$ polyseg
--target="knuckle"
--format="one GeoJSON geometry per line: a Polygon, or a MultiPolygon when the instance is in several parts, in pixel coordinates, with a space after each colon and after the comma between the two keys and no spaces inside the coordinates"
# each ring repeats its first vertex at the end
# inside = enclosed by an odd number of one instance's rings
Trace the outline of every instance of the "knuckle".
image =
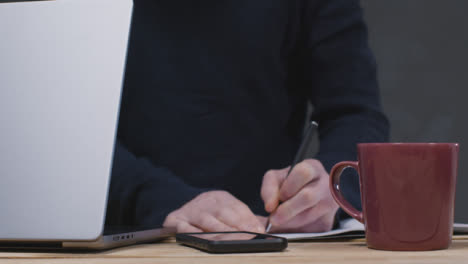
{"type": "Polygon", "coordinates": [[[315,159],[311,159],[304,162],[304,163],[308,165],[310,169],[314,174],[315,175],[319,176],[323,174],[326,174],[326,171],[321,162],[315,159]]]}
{"type": "Polygon", "coordinates": [[[219,199],[227,199],[232,198],[232,196],[229,192],[222,190],[218,190],[220,191],[213,191],[213,194],[219,199]]]}
{"type": "Polygon", "coordinates": [[[297,164],[295,168],[295,174],[299,176],[299,177],[306,178],[313,172],[313,167],[312,167],[306,163],[302,162],[302,163],[297,164]]]}
{"type": "Polygon", "coordinates": [[[203,227],[208,227],[212,224],[213,220],[212,222],[212,216],[206,213],[202,213],[199,218],[199,222],[198,224],[203,227]]]}
{"type": "Polygon", "coordinates": [[[206,209],[210,210],[214,209],[212,208],[207,207],[207,205],[216,206],[216,204],[225,202],[225,201],[230,199],[232,197],[231,196],[228,192],[224,191],[211,191],[200,194],[198,198],[199,198],[197,202],[201,203],[203,207],[208,208],[206,209]]]}
{"type": "Polygon", "coordinates": [[[306,189],[302,194],[302,199],[305,203],[310,204],[315,202],[316,197],[315,193],[311,190],[310,189],[306,189]]]}
{"type": "Polygon", "coordinates": [[[232,210],[228,208],[222,208],[218,210],[217,210],[215,214],[215,217],[219,219],[231,219],[233,217],[232,210]]]}
{"type": "Polygon", "coordinates": [[[177,211],[174,211],[170,213],[166,216],[165,221],[167,223],[175,223],[180,221],[179,218],[180,213],[179,210],[175,210],[177,211]]]}
{"type": "Polygon", "coordinates": [[[287,200],[293,196],[294,194],[294,192],[289,188],[283,187],[282,189],[281,187],[280,194],[280,200],[283,201],[287,200]]]}
{"type": "Polygon", "coordinates": [[[194,199],[198,201],[203,201],[210,200],[212,197],[212,193],[210,192],[204,192],[200,194],[194,199]]]}
{"type": "Polygon", "coordinates": [[[243,203],[241,202],[239,202],[232,205],[232,210],[237,213],[240,214],[244,215],[248,215],[250,213],[250,209],[243,203]]]}
{"type": "Polygon", "coordinates": [[[289,219],[294,215],[294,211],[292,207],[288,206],[284,206],[284,207],[280,209],[282,210],[278,210],[276,214],[276,218],[275,220],[280,224],[284,223],[287,219],[289,219]]]}
{"type": "Polygon", "coordinates": [[[314,167],[320,169],[318,168],[323,168],[323,166],[321,162],[319,160],[315,159],[308,159],[303,162],[307,163],[310,166],[314,167]]]}
{"type": "Polygon", "coordinates": [[[267,180],[270,181],[276,177],[276,171],[272,170],[270,170],[266,172],[264,176],[264,180],[267,181],[267,180]]]}

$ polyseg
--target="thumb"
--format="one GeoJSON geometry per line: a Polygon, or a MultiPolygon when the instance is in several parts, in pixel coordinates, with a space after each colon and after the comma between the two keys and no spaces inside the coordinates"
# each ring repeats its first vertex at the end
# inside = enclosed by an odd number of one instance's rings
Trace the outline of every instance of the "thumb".
{"type": "Polygon", "coordinates": [[[286,178],[289,167],[279,170],[271,170],[264,174],[261,190],[261,196],[263,201],[265,205],[265,209],[267,212],[271,213],[276,209],[280,202],[279,198],[280,196],[279,191],[283,182],[286,178]]]}

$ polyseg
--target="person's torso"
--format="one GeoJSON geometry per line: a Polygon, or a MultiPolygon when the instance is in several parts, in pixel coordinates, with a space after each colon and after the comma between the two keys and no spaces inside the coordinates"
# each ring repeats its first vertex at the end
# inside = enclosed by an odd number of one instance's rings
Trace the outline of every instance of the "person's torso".
{"type": "Polygon", "coordinates": [[[179,0],[165,0],[141,1],[135,0],[134,14],[118,137],[137,156],[149,158],[155,166],[167,167],[189,184],[198,187],[216,188],[228,190],[244,201],[258,199],[262,177],[266,170],[284,167],[290,163],[299,139],[305,111],[305,98],[298,95],[290,74],[291,63],[290,56],[294,49],[299,29],[300,13],[299,1],[285,0],[263,0],[259,1],[243,0],[203,0],[199,1],[179,0]]]}

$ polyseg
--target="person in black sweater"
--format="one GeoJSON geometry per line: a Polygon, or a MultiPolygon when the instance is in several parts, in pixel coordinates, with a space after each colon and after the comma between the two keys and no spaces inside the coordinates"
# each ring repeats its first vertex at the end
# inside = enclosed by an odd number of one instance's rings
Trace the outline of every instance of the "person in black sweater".
{"type": "MultiPolygon", "coordinates": [[[[339,161],[356,159],[356,142],[383,142],[388,140],[389,124],[381,109],[376,78],[376,63],[368,46],[367,31],[358,0],[134,0],[134,10],[112,176],[108,202],[107,225],[174,226],[180,232],[242,230],[265,232],[265,217],[270,213],[274,232],[317,232],[331,229],[335,220],[346,217],[333,200],[328,189],[328,173],[333,165],[339,161]],[[298,164],[284,182],[287,170],[297,150],[306,121],[308,102],[313,106],[312,119],[320,123],[319,134],[320,147],[317,155],[298,164]]],[[[355,175],[343,178],[343,191],[356,207],[360,204],[359,184],[355,175]]]]}

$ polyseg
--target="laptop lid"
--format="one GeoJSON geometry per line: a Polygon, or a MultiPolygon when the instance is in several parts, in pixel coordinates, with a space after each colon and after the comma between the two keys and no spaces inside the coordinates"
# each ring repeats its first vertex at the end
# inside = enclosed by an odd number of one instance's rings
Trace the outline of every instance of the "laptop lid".
{"type": "Polygon", "coordinates": [[[102,234],[118,113],[127,48],[132,6],[132,0],[80,0],[22,1],[0,0],[0,148],[0,241],[16,240],[39,241],[68,241],[95,240],[102,234]]]}

